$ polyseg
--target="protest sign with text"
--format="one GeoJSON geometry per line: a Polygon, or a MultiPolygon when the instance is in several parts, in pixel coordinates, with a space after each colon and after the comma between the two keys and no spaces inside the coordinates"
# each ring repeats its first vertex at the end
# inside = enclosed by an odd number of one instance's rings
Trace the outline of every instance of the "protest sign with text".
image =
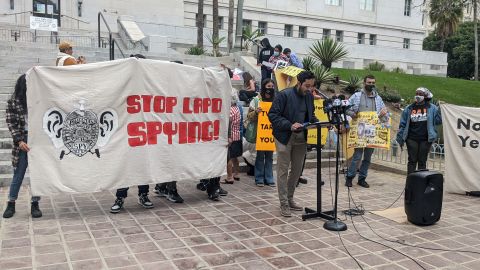
{"type": "MultiPolygon", "coordinates": [[[[315,115],[320,122],[328,122],[328,117],[326,113],[324,112],[323,107],[323,99],[316,99],[318,100],[314,100],[315,111],[315,115]]],[[[317,130],[318,129],[314,128],[308,130],[307,139],[307,144],[310,144],[317,145],[317,130]]],[[[324,128],[321,128],[321,142],[323,146],[326,142],[328,133],[328,129],[326,127],[322,127],[324,128]]]]}
{"type": "Polygon", "coordinates": [[[272,134],[272,126],[270,121],[268,117],[268,113],[272,105],[272,102],[259,102],[259,106],[262,110],[258,115],[257,137],[256,144],[256,150],[261,151],[275,151],[275,142],[274,138],[272,134]]]}
{"type": "Polygon", "coordinates": [[[129,58],[128,59],[67,67],[33,67],[27,74],[29,144],[31,148],[29,155],[30,176],[33,195],[47,195],[62,192],[92,192],[135,185],[187,180],[193,181],[222,175],[226,166],[228,141],[227,137],[231,82],[225,71],[220,69],[204,69],[162,61],[129,58]]]}
{"type": "Polygon", "coordinates": [[[356,118],[353,119],[351,123],[350,128],[348,135],[348,148],[362,148],[366,147],[373,148],[390,148],[390,123],[391,119],[389,119],[389,123],[381,123],[378,116],[376,112],[359,112],[356,118]]]}

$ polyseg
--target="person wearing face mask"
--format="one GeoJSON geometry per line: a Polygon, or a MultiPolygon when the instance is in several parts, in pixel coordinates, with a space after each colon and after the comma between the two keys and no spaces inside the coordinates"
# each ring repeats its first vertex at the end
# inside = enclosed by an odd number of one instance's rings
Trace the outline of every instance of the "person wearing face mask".
{"type": "Polygon", "coordinates": [[[261,77],[262,75],[261,81],[262,81],[268,78],[269,78],[270,80],[272,71],[267,68],[267,66],[263,65],[263,62],[268,62],[270,58],[274,53],[274,49],[270,44],[268,38],[263,38],[260,43],[262,47],[262,49],[259,54],[258,56],[257,63],[258,66],[261,66],[261,77]]]}
{"type": "Polygon", "coordinates": [[[292,65],[296,67],[304,69],[303,68],[303,64],[302,62],[295,53],[292,52],[290,48],[286,48],[283,50],[283,54],[287,57],[288,57],[290,65],[292,65]]]}
{"type": "MultiPolygon", "coordinates": [[[[255,168],[255,181],[256,185],[262,187],[266,185],[273,187],[275,187],[275,183],[273,177],[273,151],[256,151],[255,168]]],[[[249,106],[249,111],[247,116],[250,122],[257,123],[258,119],[258,114],[263,111],[259,104],[261,101],[268,102],[272,102],[274,98],[275,93],[274,84],[273,80],[269,79],[262,80],[261,88],[260,97],[254,97],[249,106]]]]}
{"type": "MultiPolygon", "coordinates": [[[[385,123],[388,123],[389,117],[388,111],[382,99],[378,94],[375,87],[376,78],[372,75],[367,75],[364,79],[364,88],[361,90],[354,93],[349,99],[349,101],[352,106],[346,113],[353,118],[355,118],[359,112],[367,112],[372,111],[376,112],[380,120],[385,123]]],[[[352,160],[347,170],[345,186],[352,187],[352,182],[356,175],[358,164],[363,157],[359,170],[358,185],[365,188],[369,188],[369,185],[366,181],[369,166],[371,161],[371,157],[374,151],[374,148],[362,147],[360,148],[355,148],[352,160]]]]}
{"type": "MultiPolygon", "coordinates": [[[[289,58],[285,55],[282,52],[283,47],[279,44],[277,44],[274,49],[274,52],[272,56],[270,57],[269,62],[270,63],[275,67],[277,65],[278,61],[283,61],[287,63],[289,62],[289,58]]],[[[268,69],[271,71],[274,69],[270,68],[268,69]]]]}
{"type": "Polygon", "coordinates": [[[407,174],[414,172],[417,168],[418,164],[418,170],[426,169],[426,163],[431,146],[434,141],[438,139],[438,134],[436,129],[436,125],[440,125],[442,122],[440,110],[436,105],[430,103],[433,96],[431,92],[426,88],[420,87],[416,89],[415,102],[409,105],[403,110],[396,139],[402,149],[404,144],[406,143],[408,154],[407,174]]]}
{"type": "Polygon", "coordinates": [[[293,198],[297,182],[300,177],[307,146],[307,132],[303,124],[317,122],[318,120],[315,115],[314,99],[311,90],[315,84],[315,75],[310,71],[302,71],[297,77],[298,82],[296,86],[292,88],[288,88],[276,94],[271,108],[268,114],[269,119],[272,125],[277,154],[277,180],[278,192],[280,203],[280,211],[282,216],[287,217],[291,217],[291,210],[299,211],[303,211],[303,207],[296,204],[293,198]]]}

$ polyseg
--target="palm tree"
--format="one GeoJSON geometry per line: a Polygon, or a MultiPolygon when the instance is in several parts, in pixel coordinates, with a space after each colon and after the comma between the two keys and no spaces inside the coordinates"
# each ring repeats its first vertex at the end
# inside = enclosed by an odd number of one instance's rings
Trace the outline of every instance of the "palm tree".
{"type": "Polygon", "coordinates": [[[235,40],[235,48],[238,48],[236,49],[241,50],[241,46],[243,23],[243,8],[244,0],[238,0],[237,7],[236,27],[235,40]]]}
{"type": "Polygon", "coordinates": [[[319,61],[329,70],[331,69],[332,63],[344,59],[348,54],[348,52],[344,46],[344,45],[330,38],[326,38],[322,41],[318,40],[313,43],[312,47],[310,47],[310,51],[311,55],[319,61]]]}
{"type": "Polygon", "coordinates": [[[244,44],[244,48],[248,51],[252,42],[259,37],[263,36],[259,29],[252,31],[252,29],[250,25],[243,30],[242,38],[243,37],[245,43],[244,44]]]}
{"type": "Polygon", "coordinates": [[[196,21],[197,31],[197,47],[202,48],[203,48],[203,38],[204,36],[203,31],[203,27],[204,23],[203,18],[204,12],[203,14],[204,0],[199,0],[198,3],[198,8],[196,21]]]}
{"type": "Polygon", "coordinates": [[[478,41],[478,24],[477,17],[478,5],[479,1],[477,0],[473,0],[473,5],[474,19],[473,17],[474,23],[474,27],[475,47],[475,69],[474,78],[477,82],[479,78],[479,60],[478,41]]]}
{"type": "Polygon", "coordinates": [[[327,68],[323,65],[317,65],[315,66],[314,66],[312,71],[315,77],[316,87],[319,89],[322,84],[325,83],[331,82],[334,78],[334,74],[327,68]]]}
{"type": "Polygon", "coordinates": [[[435,26],[435,30],[437,34],[441,40],[441,44],[440,48],[442,52],[444,51],[445,41],[450,36],[455,32],[459,25],[463,16],[463,2],[460,0],[432,0],[430,3],[430,8],[429,15],[431,23],[435,26]]]}
{"type": "Polygon", "coordinates": [[[234,9],[234,0],[229,0],[229,7],[228,26],[228,31],[227,29],[228,35],[228,42],[227,40],[228,46],[228,52],[230,52],[233,47],[233,35],[234,9]]]}
{"type": "Polygon", "coordinates": [[[213,0],[212,15],[213,13],[213,30],[212,39],[213,51],[214,56],[216,56],[217,55],[219,51],[219,47],[220,43],[217,41],[220,41],[219,36],[219,25],[218,9],[219,7],[218,0],[213,0]]]}

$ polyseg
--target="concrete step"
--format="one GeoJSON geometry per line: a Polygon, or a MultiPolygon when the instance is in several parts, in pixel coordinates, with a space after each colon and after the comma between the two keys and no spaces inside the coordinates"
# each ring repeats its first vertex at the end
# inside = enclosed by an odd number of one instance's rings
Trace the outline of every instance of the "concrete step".
{"type": "Polygon", "coordinates": [[[12,153],[11,149],[0,149],[0,161],[11,161],[11,157],[12,153]]]}
{"type": "Polygon", "coordinates": [[[7,160],[2,160],[4,161],[0,161],[0,175],[5,174],[11,174],[13,173],[13,169],[11,161],[7,160]]]}
{"type": "Polygon", "coordinates": [[[12,149],[13,143],[13,141],[11,137],[3,137],[5,138],[0,138],[0,149],[12,149]]]}

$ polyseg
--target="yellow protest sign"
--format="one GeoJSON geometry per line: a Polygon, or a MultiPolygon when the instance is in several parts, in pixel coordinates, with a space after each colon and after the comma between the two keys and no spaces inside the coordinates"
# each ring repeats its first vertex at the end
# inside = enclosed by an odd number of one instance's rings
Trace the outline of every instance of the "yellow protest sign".
{"type": "Polygon", "coordinates": [[[275,70],[274,72],[277,89],[280,91],[284,90],[284,89],[293,87],[297,84],[297,80],[296,76],[292,77],[285,74],[280,70],[275,70]]]}
{"type": "MultiPolygon", "coordinates": [[[[321,123],[322,122],[326,122],[328,121],[328,117],[326,113],[324,112],[323,107],[323,99],[316,99],[318,100],[314,100],[315,111],[315,115],[321,123]]],[[[307,144],[311,144],[316,145],[317,143],[317,130],[318,129],[314,128],[308,130],[307,139],[307,144]]],[[[323,146],[326,142],[328,133],[328,129],[325,127],[321,129],[321,142],[323,146]]]]}
{"type": "Polygon", "coordinates": [[[278,70],[282,73],[289,76],[294,77],[295,77],[303,71],[305,70],[294,66],[288,66],[286,67],[278,70]]]}
{"type": "Polygon", "coordinates": [[[381,123],[376,112],[359,112],[356,118],[352,122],[350,126],[350,130],[348,136],[348,147],[361,148],[365,147],[376,148],[390,148],[390,118],[389,123],[385,124],[381,123]]]}
{"type": "Polygon", "coordinates": [[[268,118],[268,113],[271,107],[272,102],[259,102],[259,106],[262,110],[258,116],[257,136],[256,143],[256,151],[275,151],[275,142],[274,138],[272,134],[272,126],[268,118]]]}

